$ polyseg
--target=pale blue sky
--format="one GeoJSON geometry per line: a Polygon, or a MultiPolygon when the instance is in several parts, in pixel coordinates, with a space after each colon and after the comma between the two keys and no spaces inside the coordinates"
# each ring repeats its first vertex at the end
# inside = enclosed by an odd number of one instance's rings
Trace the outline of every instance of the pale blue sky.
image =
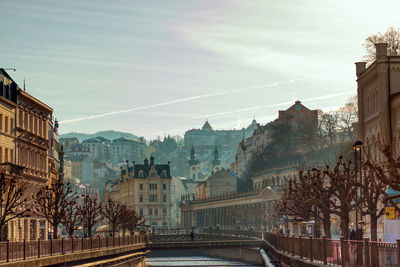
{"type": "Polygon", "coordinates": [[[17,72],[10,73],[22,87],[25,76],[28,92],[53,107],[55,116],[61,121],[61,132],[75,131],[88,133],[108,129],[127,131],[150,138],[167,133],[182,135],[186,129],[201,127],[207,117],[214,128],[238,128],[249,124],[254,115],[262,124],[276,118],[279,109],[284,109],[297,99],[303,100],[305,105],[313,109],[328,109],[343,105],[356,91],[354,62],[362,60],[364,39],[369,35],[386,29],[390,26],[400,27],[400,1],[389,0],[383,2],[355,0],[350,1],[292,0],[269,1],[265,0],[225,1],[213,0],[183,1],[108,1],[0,0],[0,67],[15,67],[17,72]]]}

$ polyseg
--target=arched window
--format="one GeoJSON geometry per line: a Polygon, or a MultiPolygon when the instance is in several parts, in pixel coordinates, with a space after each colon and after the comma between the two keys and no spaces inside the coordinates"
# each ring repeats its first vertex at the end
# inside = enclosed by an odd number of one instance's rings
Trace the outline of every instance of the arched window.
{"type": "Polygon", "coordinates": [[[144,177],[144,173],[143,170],[140,170],[139,173],[139,178],[143,178],[144,177]]]}

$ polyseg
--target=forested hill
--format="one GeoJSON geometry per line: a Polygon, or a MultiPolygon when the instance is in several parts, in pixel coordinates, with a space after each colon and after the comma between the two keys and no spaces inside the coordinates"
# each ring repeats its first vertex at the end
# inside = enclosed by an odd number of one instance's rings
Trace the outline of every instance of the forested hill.
{"type": "Polygon", "coordinates": [[[131,133],[115,131],[111,130],[107,130],[105,131],[101,131],[91,134],[72,132],[60,135],[60,138],[70,138],[74,137],[78,138],[79,142],[82,142],[83,140],[99,136],[112,140],[117,138],[124,137],[130,138],[138,140],[140,138],[139,137],[131,133]]]}

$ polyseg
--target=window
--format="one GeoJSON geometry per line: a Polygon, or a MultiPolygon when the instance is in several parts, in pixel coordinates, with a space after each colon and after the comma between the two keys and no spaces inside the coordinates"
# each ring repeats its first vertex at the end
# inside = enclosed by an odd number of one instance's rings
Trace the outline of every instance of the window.
{"type": "Polygon", "coordinates": [[[158,216],[158,208],[155,208],[154,211],[155,216],[158,216]]]}
{"type": "Polygon", "coordinates": [[[157,184],[153,183],[150,183],[149,186],[149,190],[157,190],[157,184]]]}
{"type": "Polygon", "coordinates": [[[19,127],[22,127],[23,125],[23,112],[21,111],[19,111],[19,127]]]}
{"type": "Polygon", "coordinates": [[[165,217],[167,215],[167,211],[166,208],[164,208],[162,209],[162,213],[165,217]]]}
{"type": "Polygon", "coordinates": [[[10,118],[10,132],[11,134],[14,132],[14,128],[13,125],[14,127],[14,122],[12,118],[10,118]]]}
{"type": "Polygon", "coordinates": [[[143,184],[139,184],[139,190],[143,190],[143,184]]]}
{"type": "Polygon", "coordinates": [[[26,129],[27,131],[28,127],[28,116],[29,116],[24,110],[24,129],[26,129]]]}
{"type": "Polygon", "coordinates": [[[32,131],[33,131],[33,116],[31,115],[29,115],[29,130],[32,131]]]}
{"type": "Polygon", "coordinates": [[[10,149],[10,162],[13,163],[13,156],[14,152],[13,149],[10,149]]]}
{"type": "Polygon", "coordinates": [[[163,195],[163,202],[167,202],[167,195],[163,195]]]}
{"type": "Polygon", "coordinates": [[[139,215],[143,215],[143,208],[140,208],[139,211],[139,215]]]}
{"type": "Polygon", "coordinates": [[[167,188],[167,186],[164,182],[163,186],[163,190],[166,190],[167,188]]]}
{"type": "Polygon", "coordinates": [[[153,211],[152,208],[149,208],[149,215],[152,216],[153,215],[153,211]]]}
{"type": "Polygon", "coordinates": [[[5,161],[3,162],[8,162],[8,150],[9,149],[5,148],[5,160],[4,158],[5,161]]]}
{"type": "Polygon", "coordinates": [[[0,113],[0,130],[3,130],[2,123],[3,125],[2,121],[3,123],[2,116],[0,113]]]}
{"type": "Polygon", "coordinates": [[[157,202],[157,195],[149,195],[149,202],[157,202]]]}
{"type": "Polygon", "coordinates": [[[5,121],[4,130],[7,134],[8,130],[8,118],[9,117],[5,116],[5,121]]]}
{"type": "Polygon", "coordinates": [[[139,202],[143,202],[143,195],[139,195],[139,202]]]}

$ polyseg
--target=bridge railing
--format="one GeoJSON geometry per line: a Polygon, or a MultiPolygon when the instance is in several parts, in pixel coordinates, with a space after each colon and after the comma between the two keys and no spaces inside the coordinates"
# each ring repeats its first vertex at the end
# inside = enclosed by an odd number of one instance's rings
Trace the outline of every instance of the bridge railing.
{"type": "Polygon", "coordinates": [[[282,235],[274,233],[253,231],[249,230],[226,230],[204,229],[202,232],[219,235],[232,235],[253,237],[266,240],[270,244],[278,251],[285,252],[288,256],[305,259],[317,263],[344,266],[364,266],[368,267],[389,266],[395,266],[400,267],[400,238],[396,243],[371,241],[366,237],[363,241],[351,240],[345,240],[343,237],[339,240],[335,239],[306,237],[307,236],[294,236],[282,235]]]}
{"type": "Polygon", "coordinates": [[[299,236],[293,236],[281,235],[273,233],[264,233],[265,240],[273,246],[274,248],[291,256],[300,258],[319,263],[343,266],[364,266],[368,267],[389,266],[400,266],[399,256],[400,240],[395,243],[370,241],[366,236],[363,241],[353,240],[345,240],[343,237],[339,240],[323,238],[318,238],[299,236]]]}
{"type": "Polygon", "coordinates": [[[216,235],[225,235],[234,236],[249,237],[261,239],[262,237],[262,232],[260,232],[249,230],[232,230],[212,229],[202,229],[203,234],[204,233],[216,235]]]}
{"type": "Polygon", "coordinates": [[[3,242],[0,242],[0,262],[5,262],[38,258],[46,256],[50,256],[96,250],[107,248],[117,247],[145,243],[145,238],[143,234],[139,235],[133,235],[109,237],[74,238],[67,239],[61,238],[62,239],[37,240],[14,242],[7,241],[3,242]]]}

